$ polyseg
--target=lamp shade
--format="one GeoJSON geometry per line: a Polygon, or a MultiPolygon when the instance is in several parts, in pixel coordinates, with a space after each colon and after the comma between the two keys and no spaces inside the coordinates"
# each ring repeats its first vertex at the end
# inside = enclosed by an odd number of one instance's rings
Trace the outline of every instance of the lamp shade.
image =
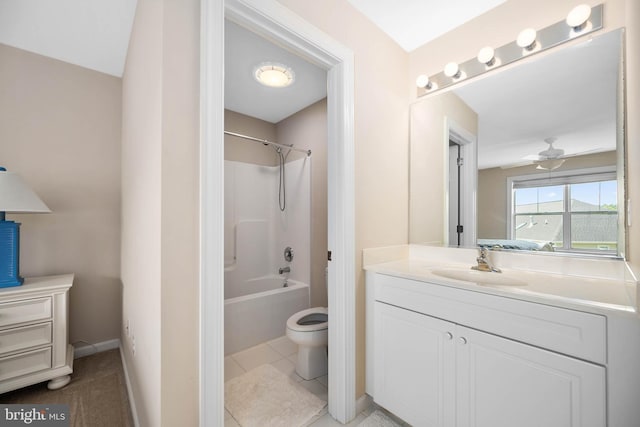
{"type": "Polygon", "coordinates": [[[46,205],[26,184],[17,174],[9,172],[4,168],[0,166],[0,288],[18,286],[22,284],[24,280],[20,275],[19,265],[20,251],[19,246],[20,236],[19,232],[20,224],[16,222],[6,220],[5,213],[47,213],[51,211],[46,205]]]}
{"type": "Polygon", "coordinates": [[[4,168],[0,167],[0,212],[21,213],[47,213],[51,212],[47,206],[29,187],[18,174],[6,171],[4,168]]]}

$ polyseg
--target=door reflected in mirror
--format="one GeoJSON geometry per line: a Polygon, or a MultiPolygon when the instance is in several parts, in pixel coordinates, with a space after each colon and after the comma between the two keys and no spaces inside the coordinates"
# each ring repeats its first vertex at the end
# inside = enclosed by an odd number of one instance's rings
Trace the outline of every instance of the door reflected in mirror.
{"type": "Polygon", "coordinates": [[[624,252],[624,161],[622,125],[623,107],[622,50],[623,30],[616,30],[521,63],[418,100],[411,109],[410,196],[410,242],[456,246],[483,246],[491,248],[611,256],[622,256],[624,252]]]}

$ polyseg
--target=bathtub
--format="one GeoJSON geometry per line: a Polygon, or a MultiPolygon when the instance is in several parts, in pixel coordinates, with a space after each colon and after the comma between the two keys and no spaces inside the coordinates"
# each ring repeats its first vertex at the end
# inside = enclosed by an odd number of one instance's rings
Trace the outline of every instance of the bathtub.
{"type": "Polygon", "coordinates": [[[285,335],[287,319],[296,312],[309,308],[310,300],[309,285],[298,281],[288,280],[288,287],[283,287],[284,279],[280,276],[268,276],[246,280],[238,283],[225,281],[225,308],[224,317],[225,355],[229,355],[272,339],[285,335]]]}

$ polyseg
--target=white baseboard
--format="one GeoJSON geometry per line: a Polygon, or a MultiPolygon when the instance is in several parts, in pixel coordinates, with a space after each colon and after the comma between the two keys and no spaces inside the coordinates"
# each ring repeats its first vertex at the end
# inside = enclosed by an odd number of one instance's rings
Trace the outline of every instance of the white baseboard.
{"type": "Polygon", "coordinates": [[[119,348],[120,346],[120,339],[113,339],[93,344],[82,342],[78,346],[74,345],[74,359],[109,350],[119,348]]]}
{"type": "Polygon", "coordinates": [[[120,354],[124,371],[125,379],[129,402],[132,414],[133,421],[135,427],[140,427],[137,411],[136,407],[132,388],[130,378],[128,372],[126,361],[123,353],[123,349],[124,348],[120,347],[120,354]]]}

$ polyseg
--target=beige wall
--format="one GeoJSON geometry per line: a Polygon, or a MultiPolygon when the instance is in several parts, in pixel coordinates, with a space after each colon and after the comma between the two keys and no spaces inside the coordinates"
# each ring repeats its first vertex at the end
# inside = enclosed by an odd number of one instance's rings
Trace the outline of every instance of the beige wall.
{"type": "MultiPolygon", "coordinates": [[[[327,307],[327,291],[325,279],[325,269],[327,265],[327,103],[324,99],[287,118],[277,124],[277,142],[287,145],[292,144],[297,147],[312,150],[311,165],[311,231],[310,278],[311,307],[327,307]]],[[[287,161],[291,161],[305,155],[293,151],[287,161]]]]}
{"type": "Polygon", "coordinates": [[[123,285],[123,325],[129,324],[129,336],[124,329],[121,338],[124,358],[131,383],[134,400],[141,425],[161,425],[161,214],[162,68],[162,2],[138,1],[123,78],[122,161],[122,219],[121,274],[123,285]],[[132,354],[134,339],[136,354],[132,354]]]}
{"type": "Polygon", "coordinates": [[[123,78],[122,213],[122,239],[123,325],[129,320],[130,334],[122,331],[123,350],[141,425],[157,426],[198,425],[198,409],[198,255],[199,97],[199,4],[198,0],[180,1],[139,0],[123,78]]]}
{"type": "Polygon", "coordinates": [[[200,99],[200,0],[164,0],[162,84],[162,265],[162,304],[161,308],[162,342],[162,426],[197,426],[199,419],[199,266],[199,248],[200,236],[199,221],[200,99]]]}
{"type": "MultiPolygon", "coordinates": [[[[507,178],[526,175],[544,175],[548,172],[535,169],[534,164],[510,169],[491,168],[478,171],[478,191],[477,195],[478,205],[478,238],[491,239],[508,239],[506,222],[507,208],[507,178]]],[[[604,166],[616,166],[616,151],[609,152],[580,156],[568,158],[559,171],[589,168],[604,166]]]]}
{"type": "Polygon", "coordinates": [[[446,233],[444,219],[444,212],[448,211],[447,200],[445,196],[445,184],[437,185],[446,179],[445,166],[445,151],[448,155],[449,141],[446,140],[446,121],[452,122],[461,127],[469,134],[477,136],[478,126],[478,115],[456,95],[451,91],[436,97],[431,97],[415,103],[411,106],[410,147],[410,177],[409,242],[414,243],[442,244],[446,233]]]}
{"type": "Polygon", "coordinates": [[[121,291],[119,250],[120,240],[120,161],[121,79],[4,45],[0,46],[0,165],[21,175],[24,179],[52,210],[51,214],[37,214],[7,215],[7,219],[21,221],[21,274],[25,277],[75,272],[75,281],[70,293],[70,341],[94,343],[118,338],[120,334],[121,291]]]}
{"type": "Polygon", "coordinates": [[[356,395],[361,396],[364,392],[365,351],[364,275],[361,269],[361,256],[363,248],[407,243],[408,222],[408,101],[406,76],[408,67],[408,54],[356,10],[345,0],[308,1],[304,0],[278,0],[284,5],[353,51],[355,60],[355,166],[356,286],[356,352],[357,376],[356,395]]]}
{"type": "MultiPolygon", "coordinates": [[[[258,143],[249,141],[235,136],[225,135],[224,138],[225,143],[224,152],[224,156],[225,160],[238,161],[260,165],[273,166],[278,165],[277,158],[272,148],[258,143]]],[[[224,130],[278,143],[275,124],[229,110],[225,110],[224,115],[224,130]]]]}
{"type": "MultiPolygon", "coordinates": [[[[416,99],[415,77],[420,74],[432,75],[442,70],[445,64],[451,61],[463,62],[476,56],[478,51],[485,46],[500,46],[513,41],[519,32],[526,27],[542,28],[561,20],[577,4],[570,0],[543,0],[536,2],[534,6],[528,0],[510,0],[496,8],[411,52],[407,86],[412,99],[416,99]]],[[[606,32],[623,27],[627,29],[626,48],[627,118],[640,117],[640,106],[638,82],[640,77],[640,7],[636,0],[590,0],[585,2],[591,5],[604,4],[604,28],[598,32],[606,32]]],[[[640,200],[640,180],[637,176],[640,164],[640,125],[633,120],[627,119],[627,196],[632,200],[640,200]]],[[[627,258],[635,265],[640,265],[640,209],[633,208],[631,216],[632,226],[628,228],[628,249],[627,258]]],[[[547,51],[552,52],[568,47],[566,44],[547,51]]]]}

